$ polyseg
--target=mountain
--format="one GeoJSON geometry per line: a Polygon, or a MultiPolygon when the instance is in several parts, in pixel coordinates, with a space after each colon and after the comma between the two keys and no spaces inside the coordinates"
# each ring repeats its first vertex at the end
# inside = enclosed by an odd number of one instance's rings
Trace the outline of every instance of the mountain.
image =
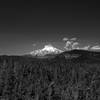
{"type": "Polygon", "coordinates": [[[42,56],[48,55],[52,54],[50,55],[54,54],[58,54],[64,52],[61,50],[56,48],[49,44],[50,45],[45,45],[43,49],[41,49],[35,50],[29,53],[33,56],[42,56]]]}

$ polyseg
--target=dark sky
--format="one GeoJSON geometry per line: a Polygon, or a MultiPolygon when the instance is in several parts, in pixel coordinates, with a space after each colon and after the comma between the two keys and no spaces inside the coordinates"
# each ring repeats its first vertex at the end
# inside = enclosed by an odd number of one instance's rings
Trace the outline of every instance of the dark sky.
{"type": "Polygon", "coordinates": [[[46,0],[44,3],[43,0],[36,0],[36,2],[31,1],[27,0],[28,1],[23,0],[17,1],[19,0],[13,0],[13,2],[8,0],[6,3],[5,1],[0,3],[0,54],[23,54],[31,51],[38,48],[43,47],[43,45],[50,43],[59,48],[62,48],[64,45],[63,41],[62,43],[62,38],[65,37],[69,37],[69,38],[73,37],[77,37],[80,41],[87,44],[92,43],[100,43],[100,11],[99,2],[96,2],[96,0],[88,2],[89,1],[79,0],[84,2],[76,2],[76,0],[68,2],[62,1],[64,0],[58,1],[52,1],[46,0]],[[33,48],[32,44],[36,44],[36,47],[33,48]]]}

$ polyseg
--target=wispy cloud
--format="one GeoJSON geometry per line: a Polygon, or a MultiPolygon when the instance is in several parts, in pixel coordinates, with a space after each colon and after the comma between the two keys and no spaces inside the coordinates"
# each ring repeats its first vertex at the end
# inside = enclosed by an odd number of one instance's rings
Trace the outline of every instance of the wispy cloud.
{"type": "Polygon", "coordinates": [[[100,46],[98,45],[91,47],[91,50],[100,50],[100,46]]]}
{"type": "Polygon", "coordinates": [[[68,41],[69,40],[66,36],[65,38],[64,36],[63,41],[68,41]]]}
{"type": "Polygon", "coordinates": [[[78,47],[77,49],[88,50],[90,49],[90,45],[82,47],[78,47]]]}
{"type": "Polygon", "coordinates": [[[76,41],[78,39],[74,37],[74,38],[69,39],[72,41],[76,41]]]}
{"type": "Polygon", "coordinates": [[[37,45],[36,44],[32,44],[33,47],[37,45]]]}

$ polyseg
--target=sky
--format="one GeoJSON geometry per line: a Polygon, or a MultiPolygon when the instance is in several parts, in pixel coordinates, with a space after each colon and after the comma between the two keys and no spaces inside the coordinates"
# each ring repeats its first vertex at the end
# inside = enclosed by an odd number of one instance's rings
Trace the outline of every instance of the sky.
{"type": "Polygon", "coordinates": [[[71,38],[73,37],[77,37],[81,44],[86,44],[84,45],[91,44],[100,44],[100,11],[99,2],[95,1],[84,1],[76,2],[76,0],[74,2],[71,0],[66,2],[65,0],[56,1],[48,0],[45,1],[41,0],[35,0],[37,1],[31,0],[26,0],[28,1],[23,0],[17,1],[19,0],[14,0],[12,1],[6,1],[8,2],[2,1],[0,4],[0,54],[18,55],[27,53],[31,51],[42,47],[47,44],[51,44],[58,48],[62,49],[65,44],[62,40],[65,37],[71,38]]]}

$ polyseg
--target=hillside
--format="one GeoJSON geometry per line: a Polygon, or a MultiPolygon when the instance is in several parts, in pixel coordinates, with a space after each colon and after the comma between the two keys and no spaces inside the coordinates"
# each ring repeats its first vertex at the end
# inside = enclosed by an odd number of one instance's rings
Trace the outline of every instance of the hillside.
{"type": "Polygon", "coordinates": [[[74,50],[72,51],[66,52],[56,55],[49,59],[49,54],[45,59],[37,58],[30,56],[0,56],[0,100],[100,100],[100,53],[98,52],[87,51],[79,50],[74,50]]]}

